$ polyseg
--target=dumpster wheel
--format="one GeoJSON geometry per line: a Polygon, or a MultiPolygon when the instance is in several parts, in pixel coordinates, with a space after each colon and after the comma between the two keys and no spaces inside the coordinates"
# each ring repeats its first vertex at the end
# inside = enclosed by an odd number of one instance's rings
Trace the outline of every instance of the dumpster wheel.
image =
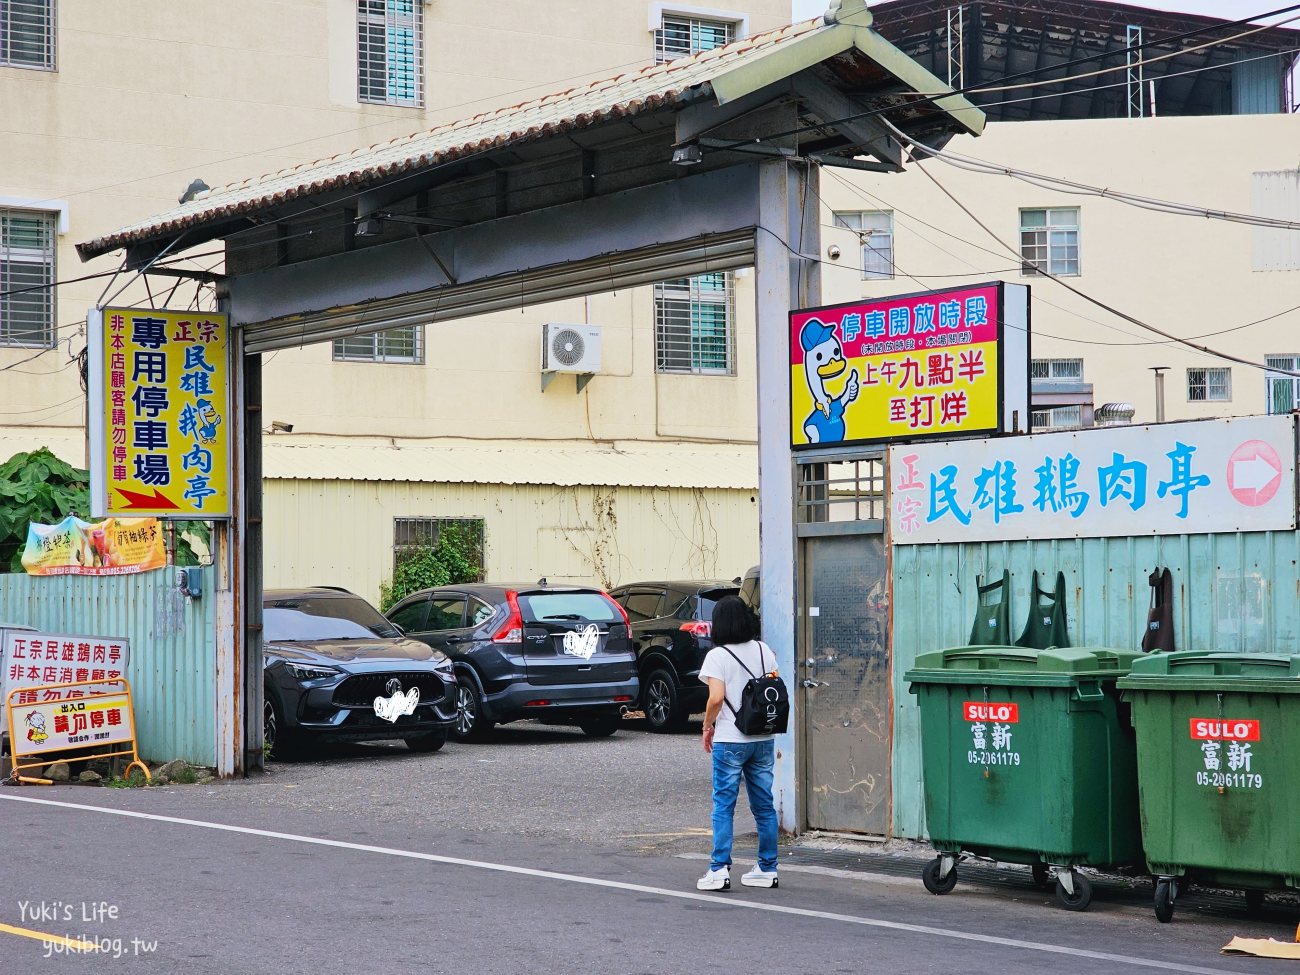
{"type": "Polygon", "coordinates": [[[1056,886],[1056,898],[1060,906],[1068,910],[1077,911],[1082,911],[1087,909],[1091,903],[1092,893],[1091,883],[1085,876],[1074,870],[1058,872],[1056,886]],[[1067,874],[1071,889],[1067,889],[1065,878],[1067,874]]]}
{"type": "Polygon", "coordinates": [[[942,895],[951,892],[957,884],[957,871],[955,861],[945,876],[942,872],[944,857],[936,857],[925,865],[922,871],[922,879],[925,887],[931,894],[942,895]]]}
{"type": "Polygon", "coordinates": [[[1154,910],[1156,918],[1162,923],[1167,923],[1172,920],[1174,912],[1174,905],[1177,894],[1177,885],[1176,880],[1169,878],[1157,878],[1154,895],[1154,910]]]}

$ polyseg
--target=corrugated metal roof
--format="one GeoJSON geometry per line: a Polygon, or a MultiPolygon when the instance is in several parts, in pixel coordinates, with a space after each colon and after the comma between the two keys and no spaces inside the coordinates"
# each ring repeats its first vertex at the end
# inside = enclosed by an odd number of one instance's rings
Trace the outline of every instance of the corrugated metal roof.
{"type": "Polygon", "coordinates": [[[371,439],[366,440],[304,435],[270,435],[263,439],[263,470],[267,479],[394,481],[438,483],[627,486],[754,490],[758,486],[757,451],[754,445],[627,442],[597,444],[574,441],[483,441],[371,439]]]}
{"type": "Polygon", "coordinates": [[[187,203],[78,246],[87,258],[140,240],[218,219],[224,219],[307,195],[344,188],[375,179],[383,179],[521,141],[536,139],[656,109],[677,100],[722,72],[758,58],[776,46],[812,32],[830,30],[819,18],[756,35],[691,57],[682,58],[451,123],[427,131],[203,192],[187,203]]]}
{"type": "MultiPolygon", "coordinates": [[[[908,89],[941,92],[948,87],[869,28],[870,16],[861,16],[861,27],[846,22],[827,25],[821,17],[742,39],[725,46],[447,124],[420,133],[203,192],[187,203],[77,246],[84,259],[131,244],[162,237],[203,224],[218,223],[299,198],[374,183],[520,142],[535,141],[712,95],[722,104],[752,90],[755,77],[770,74],[762,83],[772,82],[855,47],[908,89]],[[759,63],[771,68],[770,73],[758,69],[759,63]]],[[[961,96],[948,95],[933,102],[937,110],[948,113],[957,125],[977,134],[983,127],[983,115],[961,96]]]]}

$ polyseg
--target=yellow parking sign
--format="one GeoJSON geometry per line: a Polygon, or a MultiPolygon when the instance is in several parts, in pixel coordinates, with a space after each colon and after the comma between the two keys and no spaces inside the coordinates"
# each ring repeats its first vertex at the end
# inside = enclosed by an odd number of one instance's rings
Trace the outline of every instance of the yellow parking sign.
{"type": "Polygon", "coordinates": [[[133,515],[212,520],[230,517],[230,349],[228,316],[206,313],[107,307],[93,311],[89,317],[90,445],[93,514],[98,517],[133,515]]]}

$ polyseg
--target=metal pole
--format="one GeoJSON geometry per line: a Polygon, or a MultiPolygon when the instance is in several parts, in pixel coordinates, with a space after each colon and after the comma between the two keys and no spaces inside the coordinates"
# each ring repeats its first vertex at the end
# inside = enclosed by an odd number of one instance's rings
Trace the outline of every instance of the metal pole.
{"type": "Polygon", "coordinates": [[[263,741],[263,711],[264,703],[262,631],[263,551],[262,376],[262,355],[244,355],[242,364],[244,377],[245,423],[243,472],[244,578],[243,634],[245,758],[245,772],[264,768],[263,741]]]}
{"type": "Polygon", "coordinates": [[[1156,423],[1165,422],[1164,371],[1170,367],[1160,366],[1162,367],[1150,367],[1154,373],[1155,391],[1155,399],[1156,423]]]}

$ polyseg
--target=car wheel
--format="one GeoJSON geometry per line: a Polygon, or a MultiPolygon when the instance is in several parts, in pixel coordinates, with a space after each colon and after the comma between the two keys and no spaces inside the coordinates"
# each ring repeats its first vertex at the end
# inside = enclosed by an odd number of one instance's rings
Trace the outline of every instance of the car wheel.
{"type": "Polygon", "coordinates": [[[264,753],[280,760],[294,755],[296,742],[293,733],[286,727],[278,697],[269,688],[264,691],[264,753]]]}
{"type": "Polygon", "coordinates": [[[435,752],[441,749],[446,742],[448,735],[447,730],[441,729],[436,731],[410,737],[404,739],[406,745],[411,751],[427,753],[435,752]]]}
{"type": "Polygon", "coordinates": [[[457,676],[456,716],[450,735],[458,741],[470,741],[481,740],[494,724],[484,717],[482,699],[476,684],[472,678],[462,674],[457,676]]]}
{"type": "Polygon", "coordinates": [[[595,738],[602,738],[609,737],[616,733],[622,724],[622,716],[620,715],[594,717],[581,720],[577,723],[585,735],[595,738]]]}
{"type": "Polygon", "coordinates": [[[643,708],[650,730],[657,733],[666,733],[680,731],[686,722],[687,716],[681,707],[675,679],[671,673],[665,669],[655,669],[645,680],[643,687],[643,708]]]}

